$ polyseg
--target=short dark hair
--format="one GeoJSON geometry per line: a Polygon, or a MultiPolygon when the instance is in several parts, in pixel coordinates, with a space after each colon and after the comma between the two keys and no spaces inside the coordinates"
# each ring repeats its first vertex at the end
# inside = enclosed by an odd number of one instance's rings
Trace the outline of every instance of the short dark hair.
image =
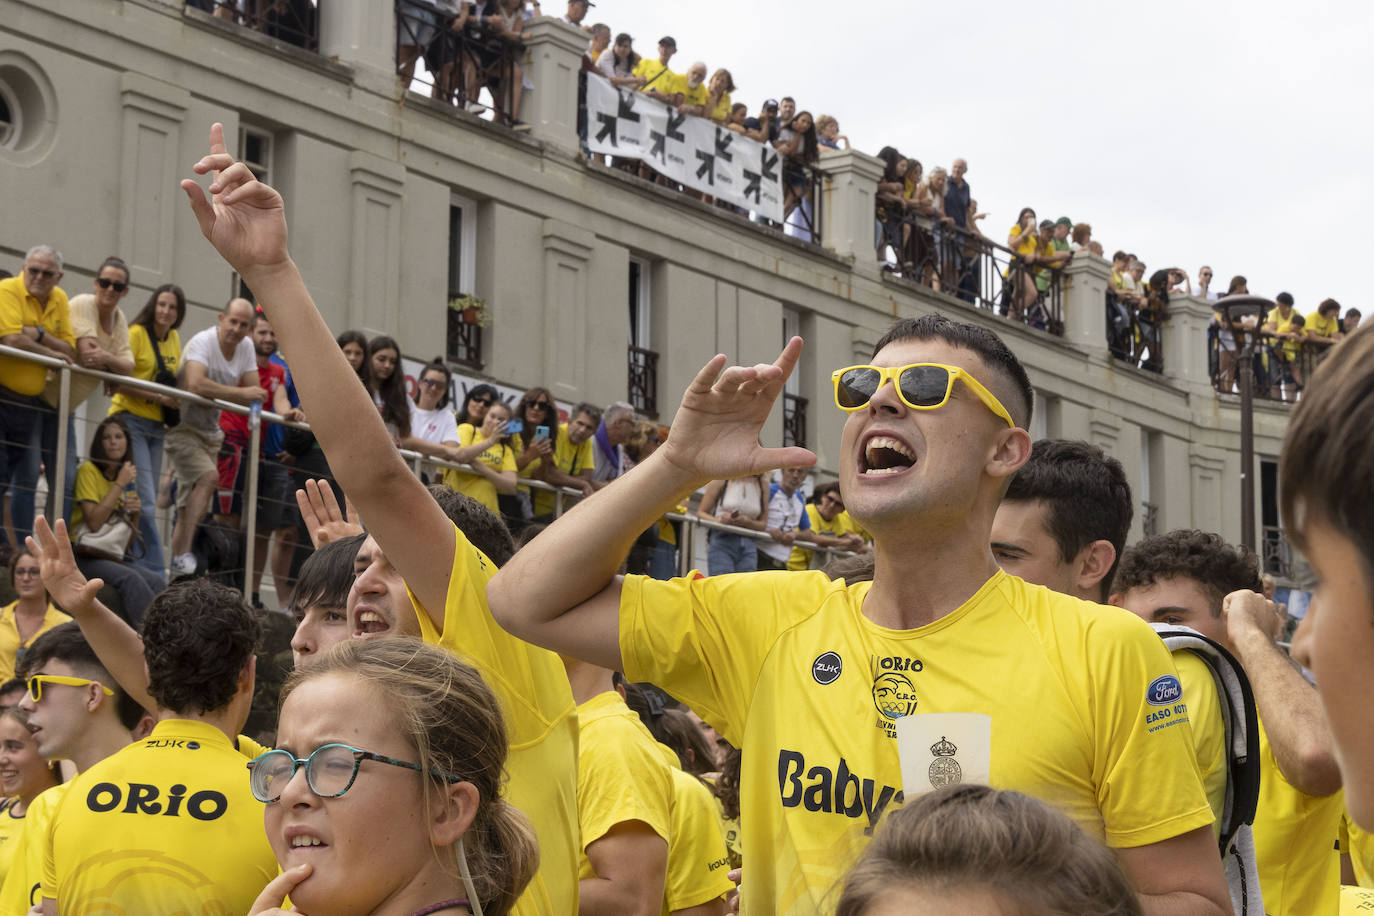
{"type": "Polygon", "coordinates": [[[305,608],[316,605],[333,608],[344,608],[355,577],[354,561],[359,548],[366,538],[365,533],[320,545],[302,564],[290,600],[290,608],[293,613],[303,612],[305,608]]]}
{"type": "Polygon", "coordinates": [[[1117,558],[1101,583],[1101,599],[1106,600],[1123,553],[1133,517],[1132,492],[1121,463],[1098,447],[1084,441],[1043,439],[1033,444],[1030,456],[1012,478],[1004,500],[1041,501],[1046,505],[1046,528],[1056,543],[1063,562],[1069,562],[1087,545],[1099,539],[1112,543],[1117,558]]]}
{"type": "Polygon", "coordinates": [[[1278,293],[1275,299],[1276,302],[1284,305],[1291,306],[1294,304],[1294,300],[1291,294],[1285,291],[1278,293]]]}
{"type": "Polygon", "coordinates": [[[838,493],[839,489],[839,484],[836,480],[819,484],[813,488],[811,502],[818,505],[826,495],[832,492],[838,493]]]}
{"type": "Polygon", "coordinates": [[[155,597],[145,613],[142,626],[145,659],[149,672],[148,692],[162,708],[178,714],[203,714],[224,708],[236,695],[239,680],[261,637],[261,626],[240,592],[205,578],[195,578],[174,583],[155,597]]]}
{"type": "Polygon", "coordinates": [[[50,661],[60,661],[70,666],[84,676],[98,681],[114,693],[115,710],[118,720],[127,729],[133,729],[143,717],[143,709],[123,689],[118,682],[103,665],[75,621],[68,621],[45,632],[33,640],[16,669],[18,676],[26,679],[50,661]]]}
{"type": "Polygon", "coordinates": [[[1120,595],[1134,588],[1151,586],[1166,579],[1187,578],[1197,583],[1210,598],[1212,615],[1219,618],[1224,597],[1234,591],[1246,589],[1262,593],[1263,589],[1257,556],[1250,548],[1233,546],[1219,535],[1195,529],[1178,529],[1167,533],[1146,538],[1128,549],[1121,560],[1113,592],[1120,595]]]}
{"type": "Polygon", "coordinates": [[[1321,314],[1331,310],[1334,314],[1339,312],[1341,307],[1339,302],[1331,298],[1326,298],[1318,305],[1317,312],[1321,314]]]}
{"type": "Polygon", "coordinates": [[[1123,251],[1118,250],[1113,253],[1112,258],[1113,262],[1118,261],[1123,261],[1128,259],[1129,255],[1123,251]]]}
{"type": "Polygon", "coordinates": [[[593,425],[599,425],[602,415],[601,407],[586,401],[577,404],[569,414],[569,421],[573,420],[580,414],[586,413],[591,419],[593,425]]]}
{"type": "Polygon", "coordinates": [[[1017,396],[1017,402],[1004,405],[1020,427],[1029,428],[1033,407],[1033,388],[1024,369],[1014,354],[995,333],[977,325],[952,321],[939,314],[928,314],[917,318],[900,320],[878,341],[873,350],[874,356],[891,343],[909,340],[928,341],[941,340],[955,347],[973,351],[987,366],[1010,382],[1017,396]]]}
{"type": "Polygon", "coordinates": [[[97,277],[107,267],[119,270],[124,274],[126,285],[131,279],[131,274],[127,263],[122,259],[116,256],[108,256],[100,265],[96,273],[97,277]]]}
{"type": "MultiPolygon", "coordinates": [[[[444,377],[444,386],[439,400],[436,405],[437,408],[446,408],[449,404],[452,379],[452,372],[441,357],[436,357],[431,361],[423,366],[417,377],[417,384],[423,380],[426,373],[433,372],[441,373],[444,377]]],[[[418,407],[418,395],[416,401],[418,407]]]]}
{"type": "Polygon", "coordinates": [[[1350,307],[1346,311],[1343,317],[1348,320],[1353,317],[1357,318],[1362,317],[1362,313],[1358,308],[1350,307]]]}
{"type": "Polygon", "coordinates": [[[472,545],[476,547],[497,567],[504,566],[514,554],[515,548],[510,532],[500,517],[478,501],[443,485],[435,484],[428,487],[430,493],[446,515],[464,535],[472,545]]]}
{"type": "Polygon", "coordinates": [[[1367,589],[1374,590],[1374,514],[1369,508],[1374,502],[1374,465],[1368,458],[1370,430],[1374,428],[1374,332],[1363,327],[1333,347],[1308,382],[1292,416],[1282,448],[1279,471],[1279,487],[1282,519],[1286,519],[1288,534],[1297,546],[1306,547],[1307,526],[1314,520],[1329,526],[1353,543],[1361,559],[1367,589]]]}

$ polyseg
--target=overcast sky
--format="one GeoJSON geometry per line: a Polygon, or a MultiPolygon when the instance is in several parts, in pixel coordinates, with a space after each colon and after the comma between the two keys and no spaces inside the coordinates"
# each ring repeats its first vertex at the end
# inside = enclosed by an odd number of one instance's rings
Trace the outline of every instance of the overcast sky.
{"type": "MultiPolygon", "coordinates": [[[[1182,265],[1195,282],[1199,265],[1212,264],[1222,293],[1232,274],[1246,275],[1252,294],[1292,293],[1305,313],[1328,295],[1370,313],[1363,268],[1373,193],[1374,131],[1369,94],[1374,81],[1374,3],[1198,0],[1144,3],[1090,2],[835,3],[816,0],[699,0],[685,5],[633,0],[599,0],[586,19],[630,33],[641,56],[656,56],[658,38],[671,33],[680,49],[669,66],[681,73],[695,60],[728,68],[752,116],[764,98],[793,95],[802,109],[834,115],[855,147],[871,154],[890,144],[930,168],[963,156],[988,236],[1003,242],[1021,206],[1033,206],[1041,218],[1088,221],[1108,254],[1119,247],[1136,253],[1153,269],[1182,265]]],[[[563,0],[546,0],[544,14],[562,15],[563,0]]]]}

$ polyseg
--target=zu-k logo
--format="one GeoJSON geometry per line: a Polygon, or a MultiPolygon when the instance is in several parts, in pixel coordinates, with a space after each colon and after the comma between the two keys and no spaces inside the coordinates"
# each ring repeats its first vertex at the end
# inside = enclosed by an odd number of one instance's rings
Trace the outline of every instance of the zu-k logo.
{"type": "Polygon", "coordinates": [[[838,654],[832,651],[827,651],[816,658],[812,666],[812,677],[818,684],[827,685],[837,680],[842,672],[842,659],[838,654]]]}

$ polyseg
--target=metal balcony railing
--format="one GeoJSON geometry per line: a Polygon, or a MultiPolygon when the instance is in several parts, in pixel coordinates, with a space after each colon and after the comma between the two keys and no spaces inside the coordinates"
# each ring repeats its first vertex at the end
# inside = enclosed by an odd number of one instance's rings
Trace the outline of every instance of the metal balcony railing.
{"type": "MultiPolygon", "coordinates": [[[[471,323],[464,319],[462,312],[448,308],[446,322],[446,357],[451,361],[461,363],[479,369],[483,367],[483,328],[475,323],[471,323]]],[[[450,294],[450,301],[455,295],[450,294]]]]}
{"type": "Polygon", "coordinates": [[[187,7],[201,10],[217,18],[236,23],[241,26],[308,51],[317,52],[319,47],[319,8],[316,0],[186,0],[187,7]]]}
{"type": "Polygon", "coordinates": [[[783,393],[783,446],[807,447],[807,417],[808,399],[801,396],[783,393]]]}
{"type": "Polygon", "coordinates": [[[1209,330],[1209,371],[1214,388],[1221,394],[1239,393],[1238,362],[1240,351],[1248,339],[1253,343],[1251,367],[1254,381],[1252,390],[1254,398],[1273,402],[1294,403],[1300,399],[1303,388],[1331,345],[1307,338],[1271,335],[1255,328],[1239,327],[1231,334],[1237,342],[1236,348],[1223,347],[1219,328],[1209,330]]]}
{"type": "Polygon", "coordinates": [[[462,8],[456,15],[446,12],[423,0],[395,0],[396,36],[395,66],[407,89],[414,83],[427,87],[431,98],[475,112],[490,112],[498,123],[512,125],[519,116],[519,102],[522,89],[524,45],[513,38],[493,20],[484,21],[471,3],[454,4],[462,8]],[[483,104],[480,99],[483,89],[489,94],[490,106],[483,104]]]}
{"type": "Polygon", "coordinates": [[[654,351],[631,345],[628,349],[628,401],[638,411],[652,418],[658,418],[657,392],[657,383],[659,354],[654,351]]]}

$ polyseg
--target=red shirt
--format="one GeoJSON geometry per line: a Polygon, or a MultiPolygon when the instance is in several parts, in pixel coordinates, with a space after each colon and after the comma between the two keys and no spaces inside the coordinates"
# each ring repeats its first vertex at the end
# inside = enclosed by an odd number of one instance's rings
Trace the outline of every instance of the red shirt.
{"type": "MultiPolygon", "coordinates": [[[[285,385],[286,377],[285,370],[282,366],[269,362],[265,365],[258,365],[259,385],[268,392],[267,402],[262,405],[264,410],[272,410],[276,391],[285,385]]],[[[228,440],[248,441],[248,416],[233,413],[226,410],[221,412],[219,423],[228,440]]]]}

